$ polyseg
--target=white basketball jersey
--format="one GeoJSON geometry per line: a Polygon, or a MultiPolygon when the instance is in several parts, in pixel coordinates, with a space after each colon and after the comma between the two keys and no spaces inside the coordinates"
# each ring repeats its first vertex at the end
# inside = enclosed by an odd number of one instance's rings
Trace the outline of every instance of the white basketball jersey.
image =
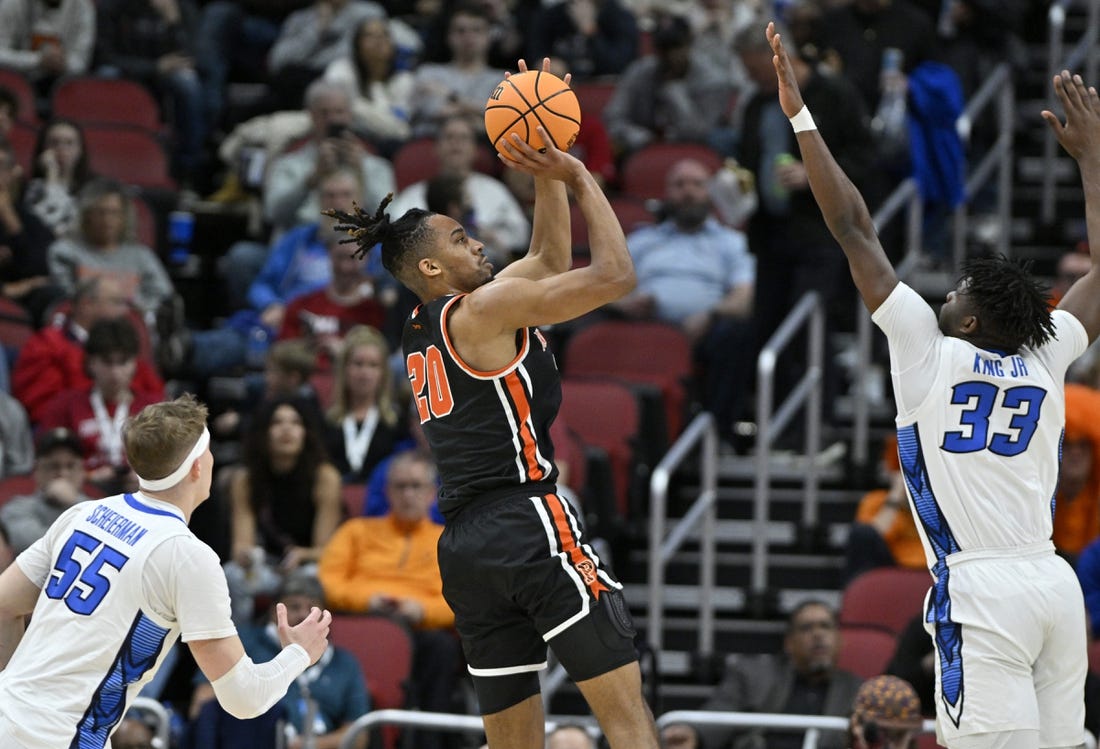
{"type": "Polygon", "coordinates": [[[888,337],[893,381],[898,409],[897,424],[901,463],[930,569],[952,552],[1013,548],[1050,540],[1052,534],[1054,503],[1065,417],[1064,376],[1067,367],[1088,347],[1087,335],[1079,321],[1064,310],[1052,313],[1057,335],[1041,347],[1010,354],[980,349],[961,339],[944,335],[930,306],[909,287],[900,283],[873,316],[888,337]]]}
{"type": "Polygon", "coordinates": [[[42,587],[28,630],[0,678],[0,713],[6,717],[20,742],[32,748],[102,749],[140,687],[152,678],[168,650],[182,631],[186,640],[219,638],[234,634],[224,576],[215,553],[190,532],[179,508],[137,493],[78,504],[65,512],[43,537],[17,558],[16,564],[35,583],[42,587]]]}

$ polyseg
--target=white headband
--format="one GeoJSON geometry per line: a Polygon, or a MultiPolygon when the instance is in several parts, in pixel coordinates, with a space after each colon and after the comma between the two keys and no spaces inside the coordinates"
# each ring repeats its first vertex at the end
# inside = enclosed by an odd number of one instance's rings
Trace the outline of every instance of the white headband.
{"type": "Polygon", "coordinates": [[[180,483],[190,470],[195,460],[204,454],[210,441],[210,433],[206,427],[187,456],[173,472],[162,478],[152,480],[138,477],[139,488],[150,491],[161,491],[171,488],[180,483]]]}

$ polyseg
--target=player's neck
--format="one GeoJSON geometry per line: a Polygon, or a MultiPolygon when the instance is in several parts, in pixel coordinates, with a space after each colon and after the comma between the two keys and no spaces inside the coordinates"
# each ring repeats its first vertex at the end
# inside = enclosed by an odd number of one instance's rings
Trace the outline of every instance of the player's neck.
{"type": "Polygon", "coordinates": [[[144,496],[161,501],[174,506],[182,512],[185,523],[189,524],[192,513],[199,503],[195,499],[187,487],[178,485],[167,490],[161,491],[154,491],[140,490],[144,496]]]}

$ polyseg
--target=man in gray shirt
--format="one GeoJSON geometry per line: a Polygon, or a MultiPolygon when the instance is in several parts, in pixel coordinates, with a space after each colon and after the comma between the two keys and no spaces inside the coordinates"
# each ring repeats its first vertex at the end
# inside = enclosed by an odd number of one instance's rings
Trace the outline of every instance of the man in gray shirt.
{"type": "Polygon", "coordinates": [[[85,476],[80,441],[73,431],[63,428],[56,428],[45,432],[39,439],[36,449],[34,476],[36,487],[34,494],[14,497],[0,508],[0,522],[7,532],[12,550],[18,555],[41,537],[62,513],[76,503],[89,499],[82,491],[85,476]]]}

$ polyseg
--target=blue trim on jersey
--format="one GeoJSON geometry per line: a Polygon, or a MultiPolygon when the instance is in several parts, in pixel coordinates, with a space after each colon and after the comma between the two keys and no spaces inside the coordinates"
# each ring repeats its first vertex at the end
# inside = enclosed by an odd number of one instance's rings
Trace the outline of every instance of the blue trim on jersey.
{"type": "Polygon", "coordinates": [[[120,649],[110,670],[93,695],[88,708],[77,725],[77,731],[68,749],[103,749],[113,728],[120,722],[125,711],[128,687],[142,678],[155,664],[164,646],[169,630],[156,624],[143,613],[139,611],[120,649]]]}
{"type": "Polygon", "coordinates": [[[924,621],[935,624],[936,649],[940,660],[940,676],[942,699],[950,707],[947,714],[958,727],[962,711],[963,681],[963,667],[961,655],[962,639],[962,627],[951,620],[951,604],[949,592],[949,569],[945,557],[961,550],[939,506],[930,483],[920,444],[918,426],[914,425],[897,429],[899,455],[902,471],[919,520],[931,545],[936,561],[931,571],[935,581],[924,621]]]}
{"type": "Polygon", "coordinates": [[[149,514],[168,517],[178,520],[183,522],[183,518],[176,514],[169,511],[161,510],[139,502],[132,494],[128,493],[124,495],[124,499],[128,506],[138,511],[149,514]]]}
{"type": "Polygon", "coordinates": [[[1061,467],[1063,454],[1063,447],[1065,432],[1064,426],[1059,436],[1058,451],[1058,463],[1059,469],[1055,484],[1055,488],[1051,495],[1050,505],[1052,525],[1053,526],[1056,510],[1057,487],[1060,480],[1061,467]]]}

